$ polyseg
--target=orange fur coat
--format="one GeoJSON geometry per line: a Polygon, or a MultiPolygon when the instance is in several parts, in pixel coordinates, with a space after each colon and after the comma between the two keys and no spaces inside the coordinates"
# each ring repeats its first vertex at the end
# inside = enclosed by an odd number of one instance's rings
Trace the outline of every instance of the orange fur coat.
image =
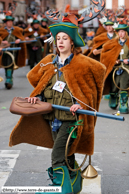
{"type": "MultiPolygon", "coordinates": [[[[64,78],[73,96],[74,96],[98,111],[101,98],[102,94],[104,79],[106,69],[104,65],[92,59],[81,54],[75,55],[74,56],[69,65],[64,66],[60,70],[63,72],[64,78]]],[[[54,147],[53,146],[53,142],[51,133],[51,129],[46,130],[45,126],[43,122],[43,115],[37,115],[39,116],[27,117],[22,116],[18,123],[13,130],[10,136],[10,140],[9,145],[12,146],[23,142],[50,148],[54,147]]],[[[92,155],[94,150],[94,129],[96,121],[96,117],[87,115],[79,115],[79,120],[82,119],[84,120],[84,126],[79,126],[78,129],[77,137],[74,141],[71,147],[69,154],[70,155],[73,153],[78,153],[92,155]]],[[[44,89],[47,85],[49,81],[56,73],[56,67],[52,64],[45,65],[52,60],[53,54],[47,56],[43,59],[29,72],[27,76],[30,83],[34,88],[33,92],[31,93],[31,97],[40,94],[44,89]],[[42,68],[39,64],[44,65],[42,68]]],[[[83,104],[79,102],[83,109],[91,110],[83,104]]]]}
{"type": "Polygon", "coordinates": [[[106,32],[104,33],[103,33],[95,37],[94,36],[93,42],[93,46],[89,54],[87,55],[90,57],[98,61],[100,61],[100,54],[96,55],[93,54],[93,50],[96,49],[101,46],[105,43],[110,40],[107,35],[107,32],[106,32]]]}
{"type": "MultiPolygon", "coordinates": [[[[26,65],[26,56],[27,58],[26,44],[24,43],[22,43],[20,44],[21,50],[18,51],[18,55],[16,63],[17,66],[21,67],[26,65]]],[[[23,29],[19,27],[14,26],[13,25],[14,29],[12,32],[13,35],[22,41],[24,40],[24,36],[22,35],[23,29]]],[[[3,40],[9,35],[8,31],[2,27],[1,29],[0,27],[0,36],[2,39],[3,40]]],[[[0,63],[1,61],[2,56],[0,59],[0,63]]]]}
{"type": "MultiPolygon", "coordinates": [[[[110,77],[108,77],[108,76],[113,69],[114,65],[116,64],[116,60],[118,59],[120,52],[122,48],[122,46],[118,43],[118,39],[117,38],[113,38],[115,39],[109,41],[103,45],[103,48],[101,54],[100,62],[103,63],[106,67],[105,83],[105,85],[103,94],[108,94],[110,89],[110,77]]],[[[129,39],[128,39],[125,44],[129,47],[129,39]]]]}
{"type": "Polygon", "coordinates": [[[97,30],[95,36],[95,37],[105,32],[107,32],[107,30],[102,26],[100,26],[97,30]]]}

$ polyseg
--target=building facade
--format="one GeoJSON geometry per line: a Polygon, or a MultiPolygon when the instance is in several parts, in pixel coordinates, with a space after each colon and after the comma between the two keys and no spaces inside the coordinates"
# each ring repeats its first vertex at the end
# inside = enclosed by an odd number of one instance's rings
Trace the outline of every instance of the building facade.
{"type": "Polygon", "coordinates": [[[1,0],[0,3],[0,10],[7,10],[11,4],[12,2],[12,0],[1,0]]]}
{"type": "Polygon", "coordinates": [[[71,5],[70,6],[70,10],[73,11],[74,11],[75,14],[78,10],[79,10],[84,8],[90,5],[90,0],[59,0],[61,1],[57,0],[56,1],[56,7],[59,11],[60,10],[64,11],[65,9],[67,4],[71,5]]]}
{"type": "MultiPolygon", "coordinates": [[[[20,7],[20,2],[22,2],[21,7],[22,5],[22,9],[19,8],[16,13],[15,15],[19,14],[22,11],[21,15],[25,14],[25,9],[23,5],[23,2],[25,6],[29,5],[32,1],[34,1],[38,2],[41,7],[42,12],[44,13],[46,10],[51,9],[55,9],[65,11],[66,5],[69,4],[71,12],[76,13],[74,14],[78,13],[79,10],[83,9],[88,6],[90,5],[90,0],[17,0],[18,3],[19,1],[19,5],[20,7]]],[[[121,6],[125,5],[126,7],[126,11],[125,13],[129,15],[129,0],[105,0],[106,4],[106,8],[109,9],[116,9],[120,7],[121,6]]],[[[13,0],[1,0],[0,3],[0,10],[5,10],[7,11],[9,7],[13,2],[13,0]]]]}
{"type": "Polygon", "coordinates": [[[106,8],[109,9],[115,9],[121,6],[125,6],[127,10],[128,8],[129,10],[129,0],[106,0],[106,8]]]}
{"type": "MultiPolygon", "coordinates": [[[[26,21],[26,6],[30,5],[31,2],[34,1],[38,3],[38,4],[41,8],[41,12],[43,13],[47,10],[52,8],[56,8],[56,0],[17,0],[16,3],[17,1],[17,6],[13,14],[15,18],[15,22],[19,22],[17,21],[22,20],[26,21]]],[[[0,11],[5,10],[5,11],[9,10],[9,7],[13,4],[13,0],[1,0],[0,3],[0,11]]],[[[0,19],[0,23],[2,22],[0,19]]]]}

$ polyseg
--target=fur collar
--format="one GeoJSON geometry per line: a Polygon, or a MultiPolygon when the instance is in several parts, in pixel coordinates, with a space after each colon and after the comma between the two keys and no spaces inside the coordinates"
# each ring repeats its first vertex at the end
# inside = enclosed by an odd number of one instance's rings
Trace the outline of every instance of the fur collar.
{"type": "Polygon", "coordinates": [[[110,40],[107,35],[107,32],[106,32],[104,33],[103,33],[97,36],[93,39],[94,42],[93,47],[91,51],[88,56],[90,57],[92,54],[94,49],[96,49],[101,46],[105,43],[110,40]]]}
{"type": "Polygon", "coordinates": [[[95,35],[95,37],[103,33],[107,32],[107,30],[102,26],[100,26],[97,31],[95,35]]]}
{"type": "MultiPolygon", "coordinates": [[[[19,27],[15,26],[14,27],[13,25],[14,29],[12,32],[13,35],[22,40],[24,40],[24,36],[22,35],[23,29],[19,27]]],[[[0,27],[0,35],[2,39],[6,38],[9,34],[7,30],[6,29],[5,30],[3,26],[1,29],[0,27]]]]}

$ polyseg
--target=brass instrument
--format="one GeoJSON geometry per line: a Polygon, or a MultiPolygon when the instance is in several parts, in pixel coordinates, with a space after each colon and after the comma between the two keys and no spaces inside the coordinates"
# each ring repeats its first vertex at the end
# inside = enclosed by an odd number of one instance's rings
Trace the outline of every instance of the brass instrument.
{"type": "Polygon", "coordinates": [[[120,68],[124,70],[129,74],[129,70],[125,67],[124,68],[122,57],[122,55],[120,55],[121,57],[120,62],[121,60],[121,64],[119,66],[115,67],[114,71],[113,72],[112,78],[115,85],[119,90],[129,90],[129,87],[125,89],[123,89],[118,86],[117,85],[115,81],[115,75],[116,71],[120,68]]]}
{"type": "MultiPolygon", "coordinates": [[[[91,156],[89,156],[89,165],[83,170],[81,174],[82,178],[94,178],[98,176],[98,174],[94,167],[91,165],[91,156]]],[[[70,170],[74,172],[75,172],[81,169],[81,168],[84,164],[87,158],[87,154],[86,154],[82,163],[77,169],[73,169],[70,167],[67,159],[68,149],[69,142],[73,132],[77,129],[77,126],[75,126],[72,131],[71,131],[69,135],[66,143],[65,154],[65,160],[67,165],[69,169],[70,170]]]]}
{"type": "Polygon", "coordinates": [[[18,69],[18,66],[16,65],[14,56],[11,52],[5,51],[6,52],[3,52],[7,54],[11,57],[12,61],[8,66],[3,65],[3,63],[1,63],[1,67],[4,68],[8,68],[12,66],[14,64],[13,70],[14,68],[14,70],[18,69]]]}
{"type": "Polygon", "coordinates": [[[1,78],[0,76],[0,82],[4,81],[3,80],[2,76],[1,78]]]}

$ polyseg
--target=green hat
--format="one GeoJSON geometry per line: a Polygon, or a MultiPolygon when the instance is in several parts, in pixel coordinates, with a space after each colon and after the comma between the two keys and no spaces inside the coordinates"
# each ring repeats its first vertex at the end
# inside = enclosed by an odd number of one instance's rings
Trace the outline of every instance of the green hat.
{"type": "Polygon", "coordinates": [[[123,30],[127,31],[128,29],[128,28],[127,24],[119,24],[117,28],[115,28],[116,31],[123,30]]]}
{"type": "Polygon", "coordinates": [[[14,21],[14,17],[10,16],[6,16],[4,20],[3,21],[5,22],[10,21],[14,21]]]}
{"type": "Polygon", "coordinates": [[[32,23],[33,24],[39,24],[40,22],[38,21],[40,20],[34,19],[32,23]]]}
{"type": "Polygon", "coordinates": [[[80,47],[85,46],[85,42],[84,41],[81,37],[78,32],[78,26],[75,25],[75,24],[67,22],[59,22],[61,23],[56,23],[49,26],[51,32],[55,40],[57,34],[60,32],[63,32],[69,35],[73,41],[75,46],[76,47],[80,47]]]}
{"type": "Polygon", "coordinates": [[[108,26],[109,25],[114,25],[114,23],[112,21],[108,20],[105,22],[104,21],[104,25],[108,26]]]}
{"type": "Polygon", "coordinates": [[[48,22],[47,18],[42,18],[41,22],[47,22],[48,24],[48,22]]]}

